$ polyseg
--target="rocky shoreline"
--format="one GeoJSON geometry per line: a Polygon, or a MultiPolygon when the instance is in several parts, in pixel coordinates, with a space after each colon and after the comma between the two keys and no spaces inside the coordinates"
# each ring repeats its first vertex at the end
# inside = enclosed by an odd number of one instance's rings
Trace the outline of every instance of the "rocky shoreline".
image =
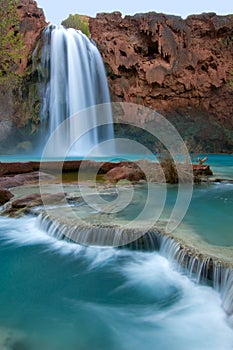
{"type": "MultiPolygon", "coordinates": [[[[32,182],[37,181],[40,177],[49,180],[49,177],[52,181],[57,174],[57,169],[62,169],[62,174],[67,173],[78,172],[82,165],[82,171],[92,172],[97,175],[104,175],[106,180],[107,180],[111,183],[115,183],[120,180],[125,179],[134,182],[145,180],[146,174],[140,169],[146,167],[146,171],[151,169],[151,178],[147,179],[147,181],[158,182],[164,182],[164,177],[158,169],[158,163],[140,160],[135,162],[128,161],[112,162],[106,162],[90,161],[84,160],[86,161],[65,161],[64,163],[60,161],[37,162],[33,161],[25,162],[15,162],[9,163],[0,162],[0,189],[6,189],[26,184],[32,182]],[[43,169],[43,175],[41,172],[43,169]]],[[[208,165],[193,164],[193,169],[194,183],[198,176],[209,176],[214,175],[208,165]]],[[[166,174],[166,164],[164,165],[161,161],[162,169],[166,174]]],[[[166,178],[166,179],[167,184],[172,182],[166,178]]]]}

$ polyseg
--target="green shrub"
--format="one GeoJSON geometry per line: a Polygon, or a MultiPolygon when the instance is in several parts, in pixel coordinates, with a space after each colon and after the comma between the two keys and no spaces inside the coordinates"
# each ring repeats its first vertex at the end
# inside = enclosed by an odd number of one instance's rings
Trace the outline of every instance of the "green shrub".
{"type": "Polygon", "coordinates": [[[73,28],[79,30],[81,30],[85,35],[89,37],[90,36],[89,25],[89,19],[88,17],[83,15],[75,14],[74,15],[70,14],[67,19],[63,20],[61,24],[67,28],[73,28]]]}
{"type": "MultiPolygon", "coordinates": [[[[230,78],[229,84],[233,89],[233,78],[230,78]]],[[[230,76],[233,77],[233,69],[232,68],[230,73],[232,75],[230,76]]]]}
{"type": "Polygon", "coordinates": [[[20,21],[17,9],[18,0],[0,0],[0,76],[1,80],[6,79],[12,75],[14,75],[18,67],[20,60],[23,56],[23,42],[22,35],[19,30],[20,21]]]}

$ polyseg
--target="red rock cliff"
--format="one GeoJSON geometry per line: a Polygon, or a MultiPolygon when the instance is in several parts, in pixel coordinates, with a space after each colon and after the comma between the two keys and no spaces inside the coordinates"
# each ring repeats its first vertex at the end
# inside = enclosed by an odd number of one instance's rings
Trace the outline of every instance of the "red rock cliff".
{"type": "MultiPolygon", "coordinates": [[[[30,97],[29,94],[29,89],[30,81],[26,85],[18,86],[15,82],[10,80],[6,82],[4,80],[0,82],[0,152],[4,153],[6,149],[7,149],[15,145],[20,138],[20,133],[19,128],[25,126],[29,120],[35,118],[34,113],[30,111],[29,104],[30,97]]],[[[19,29],[22,34],[23,48],[23,56],[16,68],[16,71],[26,80],[30,78],[27,77],[26,70],[27,66],[31,64],[31,57],[36,44],[42,30],[46,25],[45,17],[42,9],[38,9],[36,1],[32,0],[19,0],[17,7],[20,21],[19,29]]],[[[30,135],[30,130],[26,130],[25,133],[30,135]]]]}
{"type": "Polygon", "coordinates": [[[47,24],[45,18],[44,13],[42,9],[37,7],[36,1],[32,0],[20,0],[17,7],[19,15],[20,23],[20,31],[23,35],[24,49],[24,56],[21,63],[20,68],[20,73],[24,73],[29,60],[38,39],[42,30],[47,24]]]}
{"type": "Polygon", "coordinates": [[[109,14],[98,14],[96,18],[90,18],[90,28],[91,34],[102,54],[108,75],[110,89],[113,101],[125,101],[145,105],[160,112],[175,124],[184,138],[196,145],[200,144],[206,151],[218,152],[225,151],[233,152],[233,16],[218,16],[213,13],[189,16],[185,21],[180,17],[155,13],[139,14],[123,18],[119,12],[109,14]]]}

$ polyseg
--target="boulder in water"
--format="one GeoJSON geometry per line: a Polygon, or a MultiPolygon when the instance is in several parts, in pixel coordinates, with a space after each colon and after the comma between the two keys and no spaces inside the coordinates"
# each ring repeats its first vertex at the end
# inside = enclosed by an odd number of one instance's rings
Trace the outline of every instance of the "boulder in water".
{"type": "Polygon", "coordinates": [[[65,195],[67,194],[61,193],[52,194],[50,193],[46,193],[42,194],[38,193],[34,193],[21,198],[16,199],[12,202],[11,206],[4,210],[3,214],[13,216],[19,216],[29,212],[31,213],[30,209],[36,207],[44,205],[53,205],[60,204],[64,199],[66,204],[65,195]]]}
{"type": "Polygon", "coordinates": [[[209,165],[198,164],[194,164],[193,167],[194,176],[199,176],[197,175],[203,176],[201,175],[205,176],[209,176],[213,175],[213,174],[212,170],[211,170],[209,165]]]}
{"type": "Polygon", "coordinates": [[[14,196],[9,190],[5,189],[0,189],[0,205],[2,205],[6,203],[14,196]]]}
{"type": "Polygon", "coordinates": [[[137,167],[133,167],[125,165],[120,167],[119,166],[112,169],[107,172],[106,177],[107,180],[113,183],[116,183],[117,181],[125,179],[130,181],[132,182],[136,182],[141,180],[145,178],[145,174],[144,173],[141,169],[137,167]]]}

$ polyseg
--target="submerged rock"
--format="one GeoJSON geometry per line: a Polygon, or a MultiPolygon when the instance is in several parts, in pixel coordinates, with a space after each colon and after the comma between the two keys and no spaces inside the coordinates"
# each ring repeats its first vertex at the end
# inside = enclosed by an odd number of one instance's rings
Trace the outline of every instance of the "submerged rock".
{"type": "Polygon", "coordinates": [[[24,333],[17,330],[14,330],[6,328],[0,328],[0,349],[3,350],[29,350],[30,348],[27,341],[26,337],[24,333]]]}

